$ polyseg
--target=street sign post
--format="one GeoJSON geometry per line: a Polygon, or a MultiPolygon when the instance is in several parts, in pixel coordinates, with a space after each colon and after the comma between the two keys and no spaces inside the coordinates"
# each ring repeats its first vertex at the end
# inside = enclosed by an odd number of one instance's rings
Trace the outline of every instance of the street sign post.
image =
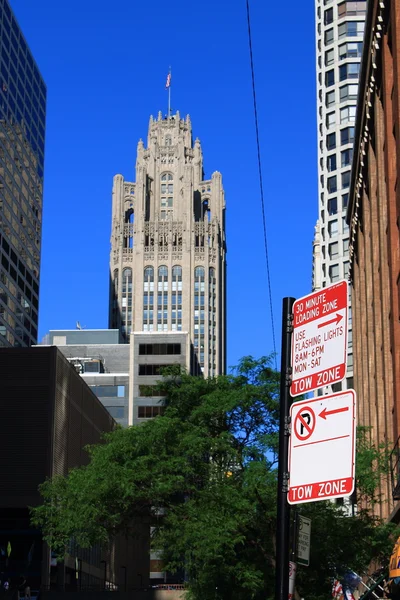
{"type": "Polygon", "coordinates": [[[356,411],[354,390],[347,391],[293,403],[290,412],[291,431],[288,463],[289,481],[288,504],[296,504],[352,495],[354,487],[356,411]]]}
{"type": "Polygon", "coordinates": [[[347,353],[348,288],[347,281],[342,281],[308,295],[295,301],[293,308],[294,317],[293,322],[293,333],[291,359],[292,379],[290,390],[292,397],[338,382],[344,379],[346,373],[347,353]]]}
{"type": "Polygon", "coordinates": [[[299,514],[298,542],[297,540],[297,560],[298,564],[305,566],[309,566],[310,558],[310,550],[311,528],[311,519],[310,519],[299,514]]]}

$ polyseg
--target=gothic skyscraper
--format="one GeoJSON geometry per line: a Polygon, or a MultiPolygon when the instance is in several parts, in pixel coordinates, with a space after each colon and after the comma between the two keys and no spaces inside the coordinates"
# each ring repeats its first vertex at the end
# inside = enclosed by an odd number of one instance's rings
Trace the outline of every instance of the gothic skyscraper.
{"type": "Polygon", "coordinates": [[[158,333],[180,332],[188,334],[191,353],[190,370],[194,373],[203,372],[205,376],[213,376],[224,372],[226,363],[226,284],[225,202],[221,174],[215,171],[209,180],[204,178],[202,149],[199,139],[192,141],[192,127],[189,115],[183,120],[178,113],[165,118],[159,113],[157,120],[150,118],[146,148],[141,139],[137,146],[136,182],[125,181],[122,175],[115,175],[113,185],[111,249],[110,262],[110,300],[109,323],[111,328],[119,328],[127,343],[131,332],[158,333]]]}

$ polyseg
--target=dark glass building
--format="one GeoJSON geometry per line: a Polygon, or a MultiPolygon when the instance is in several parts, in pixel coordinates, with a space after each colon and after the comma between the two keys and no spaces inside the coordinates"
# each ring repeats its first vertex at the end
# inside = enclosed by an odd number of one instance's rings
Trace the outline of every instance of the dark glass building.
{"type": "Polygon", "coordinates": [[[0,0],[0,346],[29,346],[37,342],[40,265],[45,134],[46,86],[9,4],[8,0],[0,0]]]}

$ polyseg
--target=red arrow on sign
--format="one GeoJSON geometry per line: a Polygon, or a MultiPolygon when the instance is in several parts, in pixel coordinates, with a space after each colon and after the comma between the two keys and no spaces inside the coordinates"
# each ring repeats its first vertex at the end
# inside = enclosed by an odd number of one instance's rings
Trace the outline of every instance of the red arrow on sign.
{"type": "Polygon", "coordinates": [[[332,319],[318,325],[318,328],[321,328],[327,325],[334,323],[336,323],[336,326],[343,318],[343,316],[337,313],[335,318],[332,319]]]}
{"type": "Polygon", "coordinates": [[[345,412],[349,410],[349,407],[342,407],[344,408],[340,408],[329,411],[325,408],[319,414],[319,416],[325,420],[327,416],[342,412],[345,412]]]}

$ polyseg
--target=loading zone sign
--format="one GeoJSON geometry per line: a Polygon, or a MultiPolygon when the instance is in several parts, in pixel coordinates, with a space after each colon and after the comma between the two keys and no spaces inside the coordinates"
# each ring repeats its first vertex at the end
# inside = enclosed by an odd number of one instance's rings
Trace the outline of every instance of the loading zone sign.
{"type": "Polygon", "coordinates": [[[295,301],[293,307],[294,316],[293,321],[292,350],[291,358],[292,378],[290,392],[293,397],[341,381],[346,375],[347,351],[348,288],[347,281],[341,281],[295,301]]]}
{"type": "Polygon", "coordinates": [[[338,393],[293,403],[290,410],[291,428],[288,471],[289,480],[288,503],[293,504],[350,496],[354,489],[356,410],[356,397],[353,389],[338,393]]]}

